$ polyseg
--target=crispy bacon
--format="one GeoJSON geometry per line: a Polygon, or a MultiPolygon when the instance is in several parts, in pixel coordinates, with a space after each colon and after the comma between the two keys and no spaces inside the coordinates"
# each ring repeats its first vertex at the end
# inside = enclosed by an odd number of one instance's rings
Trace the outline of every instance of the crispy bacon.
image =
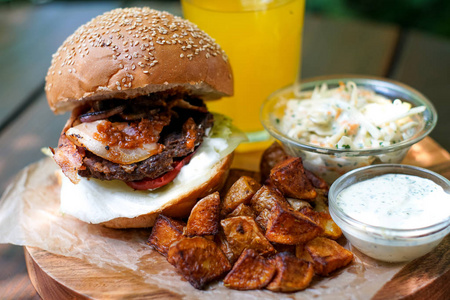
{"type": "Polygon", "coordinates": [[[63,173],[74,183],[78,183],[80,179],[78,177],[78,170],[83,169],[83,157],[80,153],[75,145],[64,135],[61,135],[60,142],[58,148],[54,151],[54,155],[53,157],[55,161],[61,168],[63,173]]]}
{"type": "Polygon", "coordinates": [[[84,151],[80,151],[79,148],[68,139],[65,134],[66,130],[69,129],[77,118],[81,109],[75,109],[72,113],[70,118],[65,125],[63,132],[60,137],[57,149],[51,150],[54,154],[53,157],[55,161],[61,168],[63,173],[74,183],[78,183],[80,180],[78,176],[78,170],[82,170],[86,168],[83,165],[84,151]]]}

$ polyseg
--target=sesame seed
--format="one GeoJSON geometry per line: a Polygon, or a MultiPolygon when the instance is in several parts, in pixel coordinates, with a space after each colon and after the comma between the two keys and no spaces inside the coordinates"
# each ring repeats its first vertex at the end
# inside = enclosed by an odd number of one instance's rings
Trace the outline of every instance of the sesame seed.
{"type": "MultiPolygon", "coordinates": [[[[76,72],[76,62],[92,54],[97,56],[100,51],[111,51],[112,59],[116,60],[120,57],[128,60],[144,58],[140,61],[129,62],[129,67],[124,67],[123,62],[119,64],[120,69],[135,70],[138,65],[146,75],[150,72],[143,68],[154,67],[158,62],[158,50],[166,45],[172,45],[178,47],[179,57],[191,60],[204,50],[206,59],[212,56],[221,57],[225,62],[229,59],[213,39],[193,24],[180,18],[165,12],[160,12],[147,8],[124,8],[111,11],[95,18],[75,31],[63,44],[52,57],[52,65],[49,69],[48,74],[55,74],[55,66],[61,65],[61,71],[57,71],[60,76],[67,69],[67,74],[76,72]]],[[[131,87],[127,75],[125,83],[121,77],[122,87],[131,87]]],[[[118,89],[122,88],[119,81],[118,89]]]]}

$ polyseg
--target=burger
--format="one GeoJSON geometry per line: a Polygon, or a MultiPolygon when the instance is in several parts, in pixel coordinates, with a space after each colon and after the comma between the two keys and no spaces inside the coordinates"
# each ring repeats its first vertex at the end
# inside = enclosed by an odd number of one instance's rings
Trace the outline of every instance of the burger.
{"type": "Polygon", "coordinates": [[[61,211],[83,221],[115,228],[136,228],[152,226],[159,212],[174,217],[185,217],[198,199],[218,189],[224,181],[231,163],[233,151],[244,138],[225,116],[209,112],[204,101],[233,95],[233,80],[231,68],[226,54],[212,38],[188,21],[170,14],[146,8],[126,8],[113,10],[91,20],[69,36],[54,55],[46,79],[45,89],[50,108],[57,114],[71,111],[71,115],[62,131],[57,148],[51,148],[55,161],[63,173],[61,187],[61,211]]]}

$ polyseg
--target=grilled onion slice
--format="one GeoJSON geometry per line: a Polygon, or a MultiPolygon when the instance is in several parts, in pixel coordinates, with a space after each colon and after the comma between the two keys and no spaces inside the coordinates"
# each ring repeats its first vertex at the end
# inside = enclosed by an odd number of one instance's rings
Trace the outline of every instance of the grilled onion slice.
{"type": "MultiPolygon", "coordinates": [[[[164,146],[155,142],[147,143],[143,143],[137,147],[133,147],[133,148],[121,146],[120,144],[109,145],[104,141],[94,138],[99,134],[98,125],[103,125],[106,120],[93,121],[95,122],[82,123],[76,126],[69,128],[66,132],[66,136],[76,145],[85,148],[98,156],[115,163],[122,164],[130,164],[141,161],[161,152],[164,146]]],[[[120,125],[121,131],[125,134],[129,134],[134,132],[134,128],[127,123],[121,123],[120,125]]]]}

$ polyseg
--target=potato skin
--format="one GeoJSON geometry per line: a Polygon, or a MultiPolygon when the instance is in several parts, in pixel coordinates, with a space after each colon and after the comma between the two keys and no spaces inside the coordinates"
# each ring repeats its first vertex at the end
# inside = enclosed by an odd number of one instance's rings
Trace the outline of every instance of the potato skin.
{"type": "Polygon", "coordinates": [[[244,217],[235,217],[222,220],[221,223],[227,241],[235,255],[239,256],[247,248],[252,249],[258,253],[263,255],[267,255],[275,253],[275,249],[266,238],[261,230],[252,218],[243,216],[244,217]]]}
{"type": "Polygon", "coordinates": [[[342,236],[342,231],[332,219],[329,213],[322,211],[323,212],[318,212],[307,207],[304,207],[300,212],[311,219],[319,225],[323,229],[323,233],[322,235],[328,238],[335,240],[342,236]]]}
{"type": "Polygon", "coordinates": [[[229,170],[229,173],[224,185],[220,191],[220,195],[222,199],[223,199],[230,188],[240,177],[245,176],[250,177],[254,179],[258,182],[260,182],[260,175],[258,172],[247,170],[234,168],[229,170]]]}
{"type": "Polygon", "coordinates": [[[265,210],[272,211],[278,204],[281,206],[286,208],[290,206],[289,204],[282,194],[275,187],[267,185],[263,185],[255,194],[250,201],[250,205],[257,215],[258,215],[265,210]]]}
{"type": "Polygon", "coordinates": [[[218,233],[219,227],[219,222],[220,218],[219,214],[220,204],[220,197],[218,191],[205,197],[199,201],[197,203],[193,208],[190,214],[186,227],[184,231],[184,235],[190,237],[197,236],[214,235],[218,233]]]}
{"type": "Polygon", "coordinates": [[[313,261],[315,273],[322,276],[328,276],[332,272],[337,269],[345,266],[351,262],[353,258],[353,253],[341,246],[336,242],[330,239],[322,237],[318,237],[306,243],[305,248],[309,253],[313,261]]]}
{"type": "Polygon", "coordinates": [[[279,205],[271,214],[267,224],[265,236],[270,242],[282,244],[292,245],[304,243],[322,234],[323,230],[321,227],[309,218],[298,212],[282,208],[279,205]]]}
{"type": "Polygon", "coordinates": [[[243,290],[262,289],[270,282],[275,272],[275,266],[271,264],[263,257],[251,249],[246,249],[241,255],[231,271],[227,275],[223,281],[226,287],[239,290],[243,290]]]}
{"type": "Polygon", "coordinates": [[[213,241],[200,237],[186,238],[186,237],[172,244],[168,252],[167,259],[183,276],[193,286],[198,289],[202,289],[206,283],[219,278],[232,268],[227,258],[213,241]]]}
{"type": "Polygon", "coordinates": [[[317,176],[312,172],[306,169],[304,169],[305,174],[306,176],[310,181],[314,188],[328,190],[329,188],[329,187],[325,180],[320,177],[317,176]]]}
{"type": "Polygon", "coordinates": [[[313,264],[304,260],[298,258],[290,253],[283,252],[277,254],[269,260],[275,265],[276,269],[275,275],[271,282],[265,287],[268,289],[275,292],[294,292],[302,290],[308,287],[314,275],[314,271],[313,264]]]}
{"type": "Polygon", "coordinates": [[[289,156],[278,142],[273,142],[263,153],[261,159],[260,166],[261,178],[261,182],[265,182],[270,176],[270,172],[273,167],[279,163],[289,158],[289,156]]]}
{"type": "Polygon", "coordinates": [[[222,202],[221,215],[225,216],[230,213],[235,209],[241,204],[248,204],[253,196],[259,189],[261,186],[256,180],[250,177],[246,176],[242,176],[230,187],[224,198],[222,202]]]}
{"type": "Polygon", "coordinates": [[[242,203],[237,207],[229,214],[225,217],[227,218],[241,216],[246,216],[250,217],[254,219],[256,217],[255,214],[255,213],[252,208],[242,203]]]}
{"type": "Polygon", "coordinates": [[[167,256],[167,252],[172,243],[176,242],[182,238],[183,228],[185,225],[185,223],[160,214],[157,219],[150,235],[148,239],[147,244],[153,247],[157,251],[164,256],[167,256]]]}
{"type": "Polygon", "coordinates": [[[305,173],[302,162],[301,158],[297,157],[295,158],[290,158],[278,164],[271,170],[270,175],[270,180],[286,197],[290,197],[300,199],[306,199],[304,200],[314,199],[317,195],[316,191],[305,173]]]}

